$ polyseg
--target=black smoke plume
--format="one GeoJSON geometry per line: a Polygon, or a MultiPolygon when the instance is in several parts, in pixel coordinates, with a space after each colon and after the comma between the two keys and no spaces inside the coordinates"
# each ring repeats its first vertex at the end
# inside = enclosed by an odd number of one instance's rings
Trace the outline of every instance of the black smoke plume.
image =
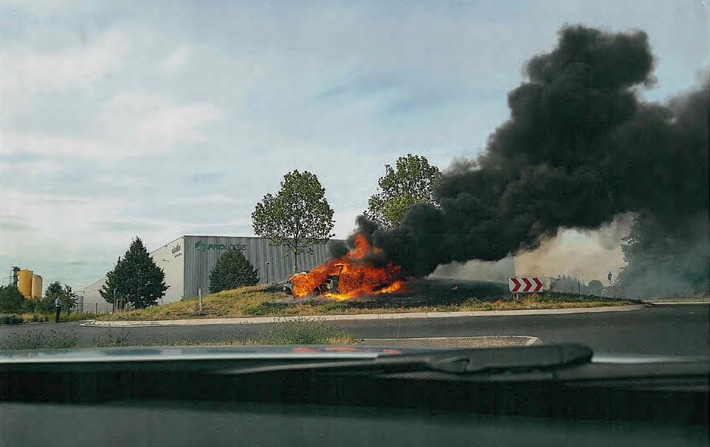
{"type": "Polygon", "coordinates": [[[534,56],[525,66],[527,80],[507,95],[511,117],[491,134],[485,152],[476,160],[456,162],[444,175],[435,193],[437,205],[417,205],[411,208],[399,227],[391,231],[376,230],[371,222],[359,220],[360,229],[411,277],[426,276],[440,264],[473,260],[497,260],[524,250],[534,249],[546,238],[556,235],[560,228],[596,229],[613,220],[619,213],[636,212],[654,222],[652,233],[638,237],[662,237],[681,223],[701,220],[707,226],[708,181],[708,82],[697,91],[663,104],[641,101],[638,91],[653,84],[654,59],[645,32],[612,34],[581,26],[572,26],[561,29],[557,46],[552,52],[534,56]]]}
{"type": "MultiPolygon", "coordinates": [[[[358,216],[356,219],[357,231],[350,236],[346,241],[331,241],[328,248],[331,259],[337,259],[342,257],[355,247],[355,239],[358,235],[363,236],[370,246],[374,246],[373,235],[380,230],[377,224],[363,216],[358,216]]],[[[361,261],[375,267],[383,267],[391,262],[391,258],[386,252],[382,251],[378,253],[371,251],[361,261]]]]}

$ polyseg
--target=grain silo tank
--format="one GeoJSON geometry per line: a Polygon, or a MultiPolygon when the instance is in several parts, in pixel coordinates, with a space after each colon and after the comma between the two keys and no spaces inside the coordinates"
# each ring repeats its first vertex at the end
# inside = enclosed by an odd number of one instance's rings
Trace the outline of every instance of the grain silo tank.
{"type": "Polygon", "coordinates": [[[32,294],[33,271],[25,269],[23,269],[18,272],[18,288],[22,295],[26,298],[31,298],[32,294]]]}
{"type": "Polygon", "coordinates": [[[32,282],[31,298],[41,298],[42,296],[42,291],[43,281],[42,276],[38,275],[33,275],[32,282]]]}

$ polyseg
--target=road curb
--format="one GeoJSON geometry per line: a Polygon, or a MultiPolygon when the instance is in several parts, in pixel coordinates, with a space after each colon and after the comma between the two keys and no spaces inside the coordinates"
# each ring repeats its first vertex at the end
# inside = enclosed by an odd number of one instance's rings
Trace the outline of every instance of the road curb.
{"type": "Polygon", "coordinates": [[[167,320],[129,321],[112,321],[92,320],[81,325],[87,327],[141,327],[174,326],[226,325],[233,324],[268,324],[306,319],[311,319],[321,321],[348,321],[371,320],[419,319],[442,318],[513,316],[542,315],[554,315],[588,313],[617,312],[631,311],[644,309],[645,305],[612,306],[585,308],[511,310],[491,311],[434,312],[430,312],[338,315],[289,316],[279,317],[258,317],[236,318],[202,319],[167,320]]]}
{"type": "Polygon", "coordinates": [[[710,301],[706,300],[684,301],[679,300],[677,301],[645,301],[644,304],[655,306],[664,305],[710,305],[710,301]]]}
{"type": "Polygon", "coordinates": [[[427,337],[393,338],[365,339],[357,340],[358,344],[365,346],[409,347],[423,347],[452,348],[475,347],[480,348],[510,346],[530,346],[543,344],[541,340],[537,337],[531,336],[517,336],[505,335],[503,336],[482,336],[460,337],[427,337]]]}

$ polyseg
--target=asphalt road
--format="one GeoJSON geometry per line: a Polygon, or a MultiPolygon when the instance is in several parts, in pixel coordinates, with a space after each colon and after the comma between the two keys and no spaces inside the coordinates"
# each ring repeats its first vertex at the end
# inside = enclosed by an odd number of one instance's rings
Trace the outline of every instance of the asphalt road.
{"type": "MultiPolygon", "coordinates": [[[[676,355],[697,355],[710,356],[709,339],[709,305],[663,305],[625,312],[522,316],[472,317],[416,319],[346,321],[334,323],[337,327],[350,333],[358,339],[463,336],[493,336],[512,335],[537,337],[545,344],[572,342],[587,344],[600,353],[626,353],[676,355]]],[[[0,340],[20,336],[28,331],[47,333],[54,330],[57,334],[76,335],[80,345],[89,344],[98,337],[106,337],[108,333],[123,334],[132,342],[149,340],[217,342],[227,340],[255,338],[270,328],[268,324],[221,325],[117,328],[82,327],[78,323],[37,323],[18,326],[0,326],[0,340]]]]}

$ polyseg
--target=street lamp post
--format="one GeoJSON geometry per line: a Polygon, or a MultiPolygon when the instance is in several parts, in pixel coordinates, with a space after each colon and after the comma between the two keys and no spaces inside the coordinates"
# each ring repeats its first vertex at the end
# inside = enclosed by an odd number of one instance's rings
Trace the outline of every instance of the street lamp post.
{"type": "Polygon", "coordinates": [[[266,283],[268,286],[269,282],[269,261],[267,261],[265,262],[266,268],[265,267],[266,272],[266,283]]]}

